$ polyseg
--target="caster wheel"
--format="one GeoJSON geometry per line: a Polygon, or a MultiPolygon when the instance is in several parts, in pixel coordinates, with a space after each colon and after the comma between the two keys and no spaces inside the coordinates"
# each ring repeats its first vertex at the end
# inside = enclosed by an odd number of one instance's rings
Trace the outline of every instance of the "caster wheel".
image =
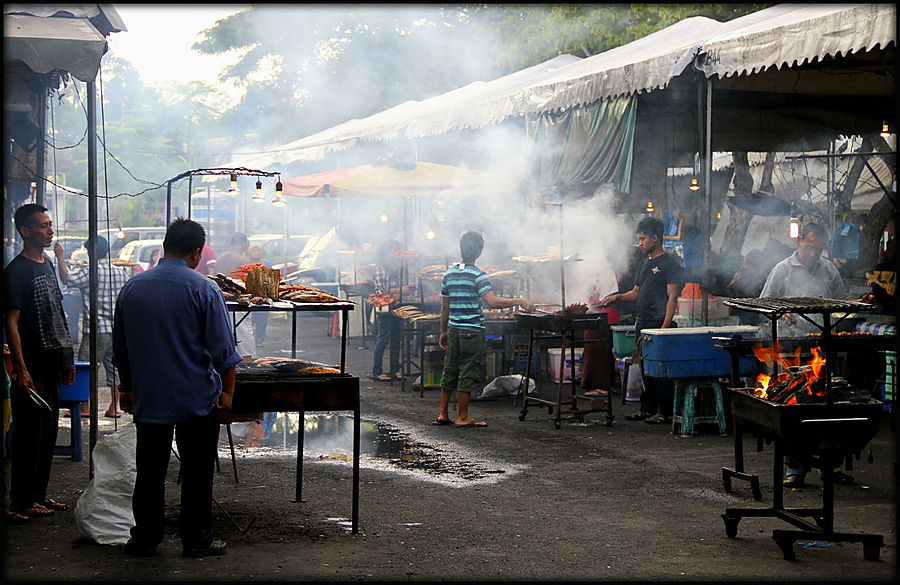
{"type": "Polygon", "coordinates": [[[880,557],[880,546],[867,545],[865,543],[863,546],[863,551],[864,559],[868,561],[878,561],[880,557]]]}
{"type": "Polygon", "coordinates": [[[740,519],[726,516],[722,515],[725,525],[725,530],[727,538],[736,538],[739,523],[740,519]]]}
{"type": "Polygon", "coordinates": [[[524,421],[526,417],[526,413],[525,412],[521,412],[523,413],[520,413],[519,417],[518,417],[520,421],[524,421]]]}

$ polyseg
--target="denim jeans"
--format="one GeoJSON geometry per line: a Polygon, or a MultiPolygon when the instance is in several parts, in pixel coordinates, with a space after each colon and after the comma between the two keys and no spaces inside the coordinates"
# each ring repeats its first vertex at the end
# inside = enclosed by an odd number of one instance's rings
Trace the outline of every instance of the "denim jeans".
{"type": "Polygon", "coordinates": [[[390,364],[389,371],[391,375],[401,371],[400,360],[400,347],[402,324],[402,320],[391,312],[376,313],[376,322],[377,336],[373,354],[373,365],[372,376],[378,376],[384,373],[382,363],[385,349],[390,344],[389,356],[390,364]]]}

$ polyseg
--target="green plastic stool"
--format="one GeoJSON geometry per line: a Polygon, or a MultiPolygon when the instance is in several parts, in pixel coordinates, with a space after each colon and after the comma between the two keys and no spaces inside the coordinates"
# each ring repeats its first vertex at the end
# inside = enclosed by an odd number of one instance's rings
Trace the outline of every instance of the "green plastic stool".
{"type": "Polygon", "coordinates": [[[680,379],[675,379],[675,385],[673,407],[672,434],[676,433],[679,425],[681,426],[681,435],[686,437],[695,435],[694,424],[699,423],[717,423],[721,437],[727,435],[722,389],[718,379],[712,378],[688,380],[680,379]],[[700,404],[694,400],[700,391],[714,392],[716,411],[715,416],[698,415],[695,408],[700,404]]]}

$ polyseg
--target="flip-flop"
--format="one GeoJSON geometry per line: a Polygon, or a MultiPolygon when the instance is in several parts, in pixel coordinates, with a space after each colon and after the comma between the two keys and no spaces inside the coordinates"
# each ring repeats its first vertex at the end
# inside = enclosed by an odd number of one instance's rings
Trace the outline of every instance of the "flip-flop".
{"type": "Polygon", "coordinates": [[[40,502],[40,505],[51,510],[58,511],[64,511],[69,509],[66,503],[58,502],[49,498],[40,502]]]}
{"type": "Polygon", "coordinates": [[[435,419],[431,424],[435,426],[444,426],[454,424],[452,420],[446,419],[442,420],[440,419],[435,419]]]}
{"type": "Polygon", "coordinates": [[[107,411],[104,416],[107,418],[113,418],[111,419],[120,418],[121,414],[119,413],[118,413],[114,415],[109,413],[109,411],[107,411]]]}
{"type": "Polygon", "coordinates": [[[13,507],[8,508],[11,511],[23,515],[29,518],[36,517],[44,517],[53,515],[54,511],[39,504],[36,503],[31,506],[25,508],[13,507]]]}
{"type": "Polygon", "coordinates": [[[667,418],[657,414],[651,417],[644,420],[645,424],[665,424],[672,425],[672,418],[667,418]]]}
{"type": "Polygon", "coordinates": [[[5,511],[5,522],[11,524],[21,524],[26,523],[29,519],[29,517],[23,514],[9,510],[5,511]]]}
{"type": "Polygon", "coordinates": [[[392,379],[389,375],[385,374],[381,374],[378,376],[370,376],[371,379],[375,381],[385,382],[389,382],[393,380],[392,379]]]}
{"type": "Polygon", "coordinates": [[[591,390],[584,393],[585,396],[594,397],[603,397],[608,395],[608,391],[601,389],[597,389],[595,390],[591,390]]]}
{"type": "Polygon", "coordinates": [[[466,424],[461,424],[453,423],[457,427],[475,427],[480,428],[489,426],[486,421],[474,421],[474,420],[466,424]]]}
{"type": "Polygon", "coordinates": [[[625,416],[625,419],[629,421],[640,421],[645,420],[649,418],[653,415],[641,411],[625,416]]]}

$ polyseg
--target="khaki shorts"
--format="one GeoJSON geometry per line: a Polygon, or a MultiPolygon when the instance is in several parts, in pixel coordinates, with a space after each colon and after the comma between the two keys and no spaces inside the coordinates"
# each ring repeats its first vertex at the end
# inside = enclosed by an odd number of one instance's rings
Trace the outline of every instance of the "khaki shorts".
{"type": "Polygon", "coordinates": [[[441,386],[443,390],[465,392],[471,393],[483,390],[486,376],[486,350],[484,334],[482,330],[471,330],[459,329],[451,327],[448,331],[448,347],[445,355],[441,386]]]}

